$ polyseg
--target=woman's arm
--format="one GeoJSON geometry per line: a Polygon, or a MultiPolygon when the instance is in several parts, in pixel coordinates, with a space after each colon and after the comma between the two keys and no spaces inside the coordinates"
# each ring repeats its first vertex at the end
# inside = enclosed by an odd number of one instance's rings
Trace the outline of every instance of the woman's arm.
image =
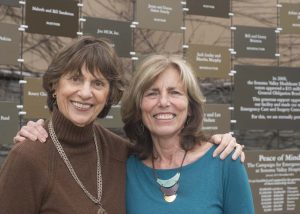
{"type": "Polygon", "coordinates": [[[31,143],[24,144],[16,145],[10,152],[3,164],[0,173],[0,213],[19,213],[28,214],[37,213],[41,205],[43,188],[43,184],[47,182],[47,179],[42,179],[47,176],[42,176],[42,171],[40,167],[41,165],[41,161],[38,161],[38,155],[35,155],[34,151],[28,150],[29,145],[26,145],[31,143]]]}
{"type": "MultiPolygon", "coordinates": [[[[220,158],[223,160],[224,159],[233,151],[232,159],[235,160],[239,157],[243,163],[245,159],[245,155],[243,151],[243,145],[238,144],[235,139],[231,134],[227,133],[228,134],[221,134],[213,135],[209,141],[215,144],[219,144],[219,145],[213,154],[214,158],[220,154],[220,158]]],[[[48,134],[44,128],[44,120],[40,119],[39,120],[35,122],[33,121],[29,121],[26,125],[22,127],[14,138],[14,143],[18,143],[25,142],[27,138],[28,139],[32,141],[36,141],[45,142],[48,136],[48,134]]]]}

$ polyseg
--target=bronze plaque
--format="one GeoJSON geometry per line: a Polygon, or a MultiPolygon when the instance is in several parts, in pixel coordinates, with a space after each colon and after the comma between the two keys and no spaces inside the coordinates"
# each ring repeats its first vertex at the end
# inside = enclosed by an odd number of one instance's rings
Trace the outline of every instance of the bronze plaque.
{"type": "Polygon", "coordinates": [[[206,133],[210,135],[224,133],[228,133],[230,130],[230,115],[229,104],[205,104],[204,109],[203,127],[202,130],[206,133]]]}
{"type": "Polygon", "coordinates": [[[249,181],[251,186],[256,214],[274,213],[296,214],[300,213],[300,151],[278,150],[270,150],[268,151],[246,151],[246,160],[245,165],[248,173],[249,181]]]}
{"type": "Polygon", "coordinates": [[[206,77],[215,78],[229,78],[228,74],[230,71],[230,55],[227,47],[223,47],[206,45],[202,45],[190,44],[186,54],[186,59],[188,63],[192,66],[198,78],[208,78],[206,77]]]}
{"type": "Polygon", "coordinates": [[[230,1],[228,0],[187,0],[187,8],[189,9],[187,13],[187,14],[196,15],[208,16],[225,18],[229,18],[230,6],[230,1]]]}
{"type": "Polygon", "coordinates": [[[16,134],[19,129],[19,120],[17,107],[17,103],[0,101],[0,110],[1,108],[0,115],[0,129],[1,137],[0,144],[6,144],[11,143],[13,142],[13,138],[16,134]]]}
{"type": "Polygon", "coordinates": [[[72,0],[26,0],[26,13],[25,20],[28,27],[27,32],[32,33],[45,34],[57,36],[73,37],[77,37],[78,25],[78,7],[76,1],[72,0]]]}
{"type": "Polygon", "coordinates": [[[234,99],[234,116],[237,121],[237,129],[268,129],[291,130],[300,130],[300,78],[299,74],[300,68],[261,66],[250,66],[237,65],[235,67],[236,73],[234,77],[234,91],[233,95],[234,99]]]}
{"type": "Polygon", "coordinates": [[[139,23],[137,27],[156,30],[165,31],[182,32],[181,28],[183,25],[183,13],[182,9],[181,0],[137,0],[136,3],[136,19],[139,23]]]}
{"type": "Polygon", "coordinates": [[[285,3],[286,4],[282,4],[282,6],[280,9],[280,26],[282,29],[281,33],[286,34],[300,34],[300,5],[299,3],[295,4],[291,4],[285,3]]]}
{"type": "Polygon", "coordinates": [[[98,18],[86,17],[86,21],[83,26],[83,30],[84,34],[87,34],[92,35],[96,37],[101,37],[108,38],[112,43],[116,51],[120,57],[130,57],[130,51],[132,51],[132,31],[130,27],[130,22],[121,21],[117,21],[105,19],[98,18]]]}
{"type": "Polygon", "coordinates": [[[234,32],[234,49],[236,52],[236,57],[261,58],[275,58],[276,50],[276,37],[275,28],[254,27],[242,26],[237,26],[237,28],[234,32]]]}
{"type": "Polygon", "coordinates": [[[10,24],[0,23],[0,64],[13,65],[18,65],[17,59],[19,58],[20,54],[20,33],[18,30],[18,26],[13,24],[10,24]]]}
{"type": "Polygon", "coordinates": [[[27,77],[24,79],[28,82],[24,85],[23,93],[24,101],[24,110],[26,113],[25,118],[28,119],[33,119],[38,118],[36,119],[42,118],[47,119],[49,116],[49,110],[47,104],[47,94],[43,88],[42,85],[42,79],[40,78],[31,78],[27,77]]]}

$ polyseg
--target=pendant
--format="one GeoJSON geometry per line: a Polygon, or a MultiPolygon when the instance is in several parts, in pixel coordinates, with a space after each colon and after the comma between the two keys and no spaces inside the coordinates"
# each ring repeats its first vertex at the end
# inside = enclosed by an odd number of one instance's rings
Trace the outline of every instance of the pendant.
{"type": "Polygon", "coordinates": [[[107,212],[103,209],[105,208],[100,207],[97,212],[97,214],[107,214],[107,212]]]}
{"type": "Polygon", "coordinates": [[[156,180],[159,185],[165,187],[165,188],[169,188],[173,186],[177,183],[178,183],[178,181],[180,177],[180,173],[178,171],[173,177],[167,180],[165,180],[157,178],[156,180]]]}
{"type": "Polygon", "coordinates": [[[161,192],[165,195],[163,196],[169,196],[176,195],[179,185],[177,182],[175,185],[169,188],[164,188],[166,187],[160,186],[160,188],[161,192]]]}
{"type": "Polygon", "coordinates": [[[177,196],[177,194],[173,194],[175,195],[169,195],[171,196],[164,195],[164,200],[169,203],[173,202],[173,200],[174,202],[177,196]]]}

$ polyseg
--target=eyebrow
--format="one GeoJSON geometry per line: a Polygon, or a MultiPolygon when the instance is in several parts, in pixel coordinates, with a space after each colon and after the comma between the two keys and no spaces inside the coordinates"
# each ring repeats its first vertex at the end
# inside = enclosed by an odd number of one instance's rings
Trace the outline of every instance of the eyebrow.
{"type": "MultiPolygon", "coordinates": [[[[167,89],[168,91],[172,90],[176,90],[174,89],[179,90],[183,90],[178,87],[168,87],[167,89]]],[[[156,88],[150,88],[145,91],[160,91],[159,88],[155,87],[156,88]]]]}

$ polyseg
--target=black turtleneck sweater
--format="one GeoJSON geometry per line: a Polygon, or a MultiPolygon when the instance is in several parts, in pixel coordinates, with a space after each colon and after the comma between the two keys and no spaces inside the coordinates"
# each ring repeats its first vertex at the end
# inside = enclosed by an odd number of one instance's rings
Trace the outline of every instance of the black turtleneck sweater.
{"type": "MultiPolygon", "coordinates": [[[[4,163],[0,172],[0,213],[13,214],[55,213],[60,214],[85,214],[96,213],[99,207],[90,200],[76,182],[71,175],[62,159],[59,155],[50,137],[49,137],[46,143],[29,142],[18,144],[13,148],[4,163]]],[[[96,197],[97,193],[96,165],[97,161],[96,151],[93,136],[93,129],[95,131],[101,158],[103,191],[101,202],[105,210],[110,214],[120,214],[125,213],[125,194],[126,162],[128,150],[128,142],[104,128],[91,124],[85,127],[77,127],[68,120],[55,108],[52,117],[53,125],[57,136],[78,177],[89,192],[96,197]]],[[[48,122],[46,126],[48,129],[48,122]]]]}

